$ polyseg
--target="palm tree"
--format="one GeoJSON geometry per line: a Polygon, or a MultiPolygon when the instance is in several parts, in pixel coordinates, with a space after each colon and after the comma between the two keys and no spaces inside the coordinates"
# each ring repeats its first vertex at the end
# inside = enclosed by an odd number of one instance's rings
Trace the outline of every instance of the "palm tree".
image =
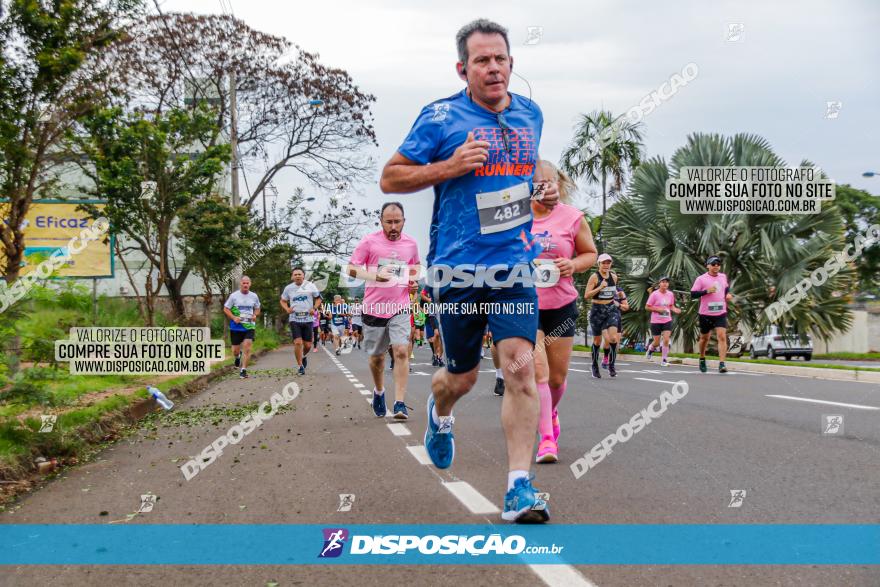
{"type": "MultiPolygon", "coordinates": [[[[678,177],[679,169],[686,166],[785,166],[766,140],[758,136],[745,134],[725,137],[719,135],[693,134],[673,156],[669,166],[662,157],[653,158],[641,164],[634,174],[628,195],[611,208],[606,219],[610,248],[618,258],[646,257],[651,274],[639,277],[627,277],[624,285],[632,307],[638,309],[624,315],[624,327],[627,332],[644,334],[647,330],[648,313],[643,311],[649,289],[662,274],[671,276],[671,289],[681,293],[677,303],[684,309],[678,320],[677,336],[683,336],[686,347],[697,335],[697,304],[690,301],[689,290],[696,277],[705,271],[704,261],[710,255],[722,257],[722,271],[728,275],[735,301],[730,310],[731,324],[741,323],[756,333],[768,324],[763,309],[845,247],[844,219],[836,205],[823,203],[821,213],[809,215],[680,214],[678,202],[665,200],[665,186],[667,178],[678,177]]],[[[847,309],[846,296],[854,285],[854,272],[847,267],[821,286],[812,288],[808,296],[780,319],[779,323],[804,334],[813,330],[826,337],[849,328],[853,318],[847,309]]],[[[809,161],[803,161],[801,167],[813,167],[809,161]]]]}
{"type": "Polygon", "coordinates": [[[627,173],[635,169],[641,161],[643,144],[642,145],[641,123],[632,123],[624,114],[615,118],[611,112],[598,110],[588,114],[582,114],[571,144],[562,156],[561,167],[576,181],[582,178],[588,183],[598,183],[602,191],[602,218],[606,215],[609,186],[613,195],[622,193],[627,173]],[[611,185],[607,185],[610,177],[611,185]]]}

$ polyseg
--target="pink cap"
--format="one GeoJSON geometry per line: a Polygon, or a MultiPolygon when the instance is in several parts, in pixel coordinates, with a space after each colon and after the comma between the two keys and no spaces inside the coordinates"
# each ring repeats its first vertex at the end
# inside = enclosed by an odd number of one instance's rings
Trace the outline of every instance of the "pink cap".
{"type": "Polygon", "coordinates": [[[606,253],[602,253],[598,258],[598,262],[600,263],[604,261],[612,261],[612,257],[608,254],[606,253]]]}

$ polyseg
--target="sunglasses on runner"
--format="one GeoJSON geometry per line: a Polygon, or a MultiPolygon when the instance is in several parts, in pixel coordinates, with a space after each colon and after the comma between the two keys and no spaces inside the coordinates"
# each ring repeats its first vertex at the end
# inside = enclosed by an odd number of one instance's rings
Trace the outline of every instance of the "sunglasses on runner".
{"type": "Polygon", "coordinates": [[[504,147],[508,154],[512,153],[511,152],[511,148],[510,141],[508,137],[508,133],[512,133],[512,129],[507,123],[505,118],[502,113],[496,113],[496,118],[498,123],[501,128],[504,147]]]}

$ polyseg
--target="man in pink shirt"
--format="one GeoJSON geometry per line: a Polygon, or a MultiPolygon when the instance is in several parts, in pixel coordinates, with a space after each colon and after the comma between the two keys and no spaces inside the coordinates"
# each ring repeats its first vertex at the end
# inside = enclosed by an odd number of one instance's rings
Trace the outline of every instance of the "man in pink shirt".
{"type": "Polygon", "coordinates": [[[369,363],[375,386],[373,392],[373,410],[377,417],[384,417],[387,412],[384,391],[384,356],[390,344],[394,357],[395,400],[392,412],[395,419],[408,419],[408,414],[405,399],[409,368],[410,316],[411,311],[409,293],[417,291],[418,284],[415,279],[420,273],[417,241],[402,232],[405,220],[402,204],[395,202],[383,204],[380,215],[382,229],[365,236],[353,252],[347,271],[352,276],[367,281],[362,309],[363,332],[363,346],[369,357],[369,363]]]}
{"type": "Polygon", "coordinates": [[[700,353],[699,366],[701,372],[707,372],[705,354],[712,331],[715,330],[719,354],[719,373],[727,373],[725,362],[727,347],[727,303],[733,299],[726,274],[720,272],[721,259],[715,255],[706,260],[707,272],[697,277],[691,289],[691,298],[700,300],[699,314],[698,318],[700,331],[699,348],[700,353]]]}

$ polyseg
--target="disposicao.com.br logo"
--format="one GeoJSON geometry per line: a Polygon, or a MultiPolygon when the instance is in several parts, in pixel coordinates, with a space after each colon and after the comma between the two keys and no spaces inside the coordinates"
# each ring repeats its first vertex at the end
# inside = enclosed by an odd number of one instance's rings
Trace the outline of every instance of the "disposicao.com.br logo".
{"type": "Polygon", "coordinates": [[[471,535],[416,535],[412,534],[364,535],[352,535],[344,528],[323,529],[324,539],[319,558],[337,557],[342,554],[346,540],[350,539],[348,555],[404,555],[408,554],[435,555],[469,555],[473,556],[490,555],[554,554],[560,554],[565,546],[527,545],[526,538],[520,535],[483,534],[471,535]]]}

